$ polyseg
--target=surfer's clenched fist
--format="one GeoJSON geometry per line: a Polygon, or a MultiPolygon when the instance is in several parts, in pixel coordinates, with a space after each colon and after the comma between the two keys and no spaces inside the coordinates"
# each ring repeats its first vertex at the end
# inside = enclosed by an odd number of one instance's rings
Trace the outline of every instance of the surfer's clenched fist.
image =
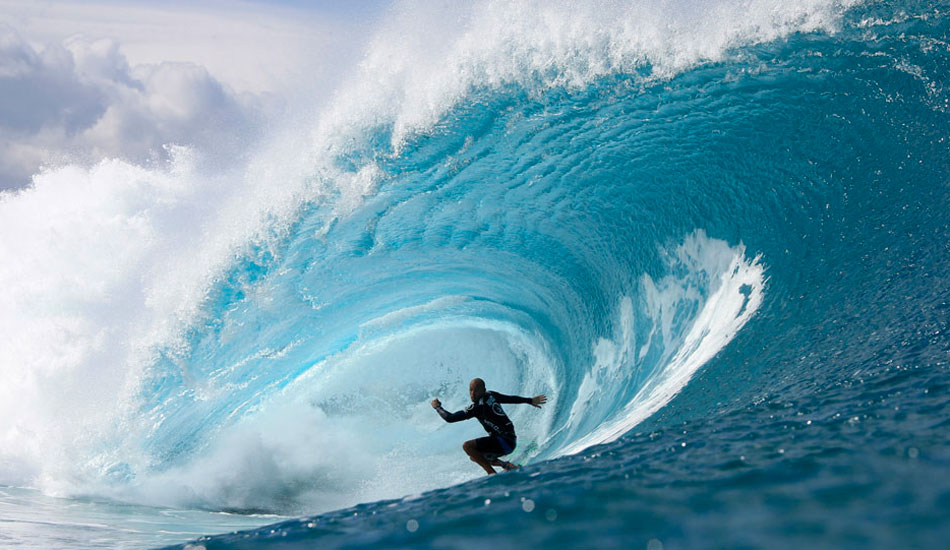
{"type": "Polygon", "coordinates": [[[441,403],[439,399],[438,398],[431,400],[431,405],[434,409],[435,408],[441,407],[441,403]]]}

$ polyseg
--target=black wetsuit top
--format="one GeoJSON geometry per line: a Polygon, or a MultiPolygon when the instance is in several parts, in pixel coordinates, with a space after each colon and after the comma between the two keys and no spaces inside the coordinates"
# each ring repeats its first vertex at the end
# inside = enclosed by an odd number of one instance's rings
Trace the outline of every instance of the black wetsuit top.
{"type": "Polygon", "coordinates": [[[484,428],[490,435],[499,436],[505,439],[514,447],[516,436],[513,424],[501,407],[500,403],[531,403],[533,399],[524,397],[504,395],[493,391],[487,391],[479,400],[461,411],[450,413],[440,406],[435,409],[446,421],[451,423],[469,419],[473,417],[477,418],[484,428]]]}

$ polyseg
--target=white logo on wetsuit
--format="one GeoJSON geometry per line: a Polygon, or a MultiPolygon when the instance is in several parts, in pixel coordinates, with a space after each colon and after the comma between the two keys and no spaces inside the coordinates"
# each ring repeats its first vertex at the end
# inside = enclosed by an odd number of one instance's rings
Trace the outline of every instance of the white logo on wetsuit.
{"type": "Polygon", "coordinates": [[[504,412],[499,403],[495,400],[493,396],[489,395],[488,397],[484,399],[484,403],[489,406],[490,406],[495,415],[500,416],[506,416],[504,412]]]}

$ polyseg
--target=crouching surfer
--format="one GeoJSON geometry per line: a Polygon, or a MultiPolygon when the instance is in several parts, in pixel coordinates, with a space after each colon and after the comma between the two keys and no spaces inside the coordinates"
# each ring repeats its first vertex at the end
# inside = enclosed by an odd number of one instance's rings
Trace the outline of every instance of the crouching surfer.
{"type": "Polygon", "coordinates": [[[511,463],[499,459],[513,451],[516,445],[516,436],[513,424],[501,407],[501,403],[524,403],[540,408],[547,400],[545,395],[539,395],[531,398],[505,395],[492,391],[487,391],[483,379],[475,378],[470,382],[469,391],[472,404],[458,412],[450,413],[443,408],[439,399],[432,399],[431,406],[449,423],[476,418],[490,435],[467,441],[463,444],[463,449],[474,462],[480,466],[489,474],[497,473],[492,466],[498,466],[507,471],[519,467],[511,463]]]}

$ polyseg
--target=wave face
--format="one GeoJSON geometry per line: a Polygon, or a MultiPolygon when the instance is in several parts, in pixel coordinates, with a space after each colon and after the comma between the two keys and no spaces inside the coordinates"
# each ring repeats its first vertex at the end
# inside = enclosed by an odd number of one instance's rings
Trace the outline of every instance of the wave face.
{"type": "Polygon", "coordinates": [[[619,465],[675,452],[680,441],[627,434],[646,420],[652,431],[692,422],[708,457],[675,456],[691,474],[739,459],[714,431],[727,425],[770,448],[790,431],[775,415],[840,424],[880,434],[874,445],[904,450],[910,428],[880,411],[934,406],[927,395],[898,394],[947,379],[946,300],[948,169],[947,19],[944,8],[910,2],[863,5],[815,0],[799,2],[616,4],[578,8],[554,3],[480,3],[453,14],[414,4],[395,10],[359,69],[312,126],[287,130],[246,163],[211,176],[194,166],[195,151],[176,150],[174,167],[163,172],[114,162],[51,170],[37,176],[32,188],[0,200],[4,260],[0,275],[4,367],[11,374],[2,394],[4,484],[39,486],[53,494],[91,494],[149,504],[286,514],[319,511],[456,484],[477,475],[459,445],[480,432],[478,425],[445,425],[427,405],[436,396],[453,411],[467,404],[467,380],[478,375],[501,393],[548,394],[547,408],[507,407],[520,435],[515,461],[588,468],[569,457],[606,443],[619,465]]]}

